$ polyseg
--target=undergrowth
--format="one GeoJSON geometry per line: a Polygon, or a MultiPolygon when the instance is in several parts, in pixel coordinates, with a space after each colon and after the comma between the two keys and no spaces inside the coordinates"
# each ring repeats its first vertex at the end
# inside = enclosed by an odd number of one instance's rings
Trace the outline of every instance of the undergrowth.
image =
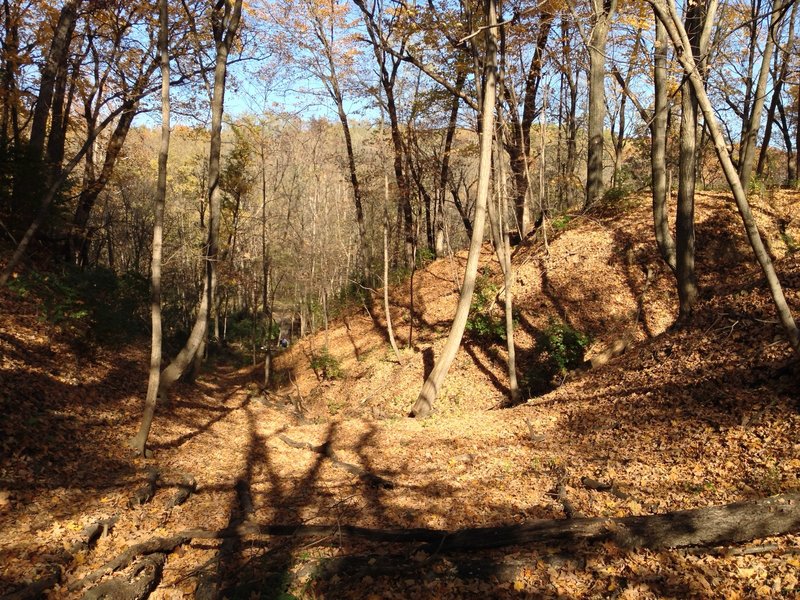
{"type": "Polygon", "coordinates": [[[495,343],[506,341],[507,337],[504,318],[495,316],[492,310],[495,304],[494,299],[497,293],[497,288],[486,275],[482,275],[477,278],[469,313],[465,328],[467,333],[473,338],[495,343]]]}
{"type": "Polygon", "coordinates": [[[329,353],[328,349],[324,348],[320,354],[316,354],[311,357],[310,365],[318,380],[332,380],[341,379],[344,374],[340,363],[338,359],[329,353]]]}
{"type": "Polygon", "coordinates": [[[139,336],[149,328],[149,282],[144,276],[131,272],[118,275],[109,269],[103,268],[83,269],[68,265],[55,272],[42,272],[31,269],[13,278],[7,286],[20,297],[32,300],[38,304],[40,317],[79,339],[89,339],[99,342],[120,342],[139,336]]]}

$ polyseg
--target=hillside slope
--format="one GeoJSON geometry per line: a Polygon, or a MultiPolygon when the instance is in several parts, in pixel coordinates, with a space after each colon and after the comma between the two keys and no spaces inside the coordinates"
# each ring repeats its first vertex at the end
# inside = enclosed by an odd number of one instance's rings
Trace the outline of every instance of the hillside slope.
{"type": "MultiPolygon", "coordinates": [[[[800,428],[798,372],[729,201],[723,195],[701,194],[698,206],[698,272],[703,293],[692,327],[672,329],[676,306],[672,277],[656,255],[646,198],[634,199],[625,211],[576,217],[544,246],[525,245],[515,253],[520,371],[537,364],[536,336],[556,317],[593,336],[589,359],[624,337],[634,340],[626,352],[599,368],[569,373],[561,386],[511,409],[500,409],[507,387],[504,344],[467,339],[451,370],[430,420],[404,418],[443,343],[457,298],[457,283],[464,256],[436,261],[414,276],[413,344],[406,348],[411,305],[405,285],[392,290],[393,317],[404,363],[396,364],[386,341],[380,309],[355,311],[276,358],[276,388],[261,393],[258,369],[220,370],[204,375],[196,386],[180,385],[169,405],[161,408],[153,431],[155,458],[130,460],[122,443],[134,433],[146,382],[144,349],[78,354],[32,316],[36,309],[3,292],[1,392],[6,421],[0,424],[3,452],[0,475],[0,594],[61,563],[67,575],[51,597],[69,597],[68,585],[138,541],[195,527],[214,529],[242,523],[353,525],[378,528],[458,528],[563,518],[567,501],[571,513],[599,517],[658,513],[800,491],[800,428]],[[63,559],[62,554],[84,525],[114,515],[118,519],[111,533],[94,548],[63,559]],[[309,364],[326,344],[345,374],[341,379],[320,382],[309,364]],[[145,482],[147,468],[157,468],[162,476],[154,498],[148,504],[129,506],[129,497],[145,482]],[[164,508],[183,473],[193,474],[198,491],[183,507],[164,508]],[[614,493],[588,489],[586,478],[614,483],[614,493]],[[645,291],[646,268],[655,276],[645,291]]],[[[233,597],[275,597],[287,587],[298,598],[375,597],[739,597],[795,595],[798,536],[755,542],[746,552],[718,555],[683,551],[633,551],[608,544],[561,548],[537,547],[441,556],[384,543],[357,542],[335,534],[308,539],[274,537],[195,543],[170,554],[155,598],[194,597],[216,581],[233,597]],[[321,575],[321,559],[360,556],[334,574],[321,575]],[[478,558],[480,574],[458,572],[461,565],[478,558]],[[378,568],[387,555],[396,570],[378,568]]],[[[777,194],[755,206],[795,314],[800,310],[800,256],[795,252],[800,196],[777,194]]],[[[499,282],[496,264],[487,245],[483,262],[489,281],[499,282]]]]}

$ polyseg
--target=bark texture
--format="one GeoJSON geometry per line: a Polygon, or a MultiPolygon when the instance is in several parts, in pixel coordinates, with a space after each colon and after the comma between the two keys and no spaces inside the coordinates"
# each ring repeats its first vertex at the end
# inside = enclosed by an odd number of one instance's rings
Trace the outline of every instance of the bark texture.
{"type": "Polygon", "coordinates": [[[429,415],[442,384],[460,346],[468,315],[475,284],[480,253],[483,240],[486,211],[491,176],[492,146],[494,127],[494,111],[496,99],[496,58],[497,50],[496,11],[494,0],[487,0],[487,8],[486,53],[484,61],[484,85],[482,111],[478,190],[470,244],[464,278],[457,308],[446,343],[430,374],[426,380],[411,412],[411,416],[424,417],[429,415]]]}

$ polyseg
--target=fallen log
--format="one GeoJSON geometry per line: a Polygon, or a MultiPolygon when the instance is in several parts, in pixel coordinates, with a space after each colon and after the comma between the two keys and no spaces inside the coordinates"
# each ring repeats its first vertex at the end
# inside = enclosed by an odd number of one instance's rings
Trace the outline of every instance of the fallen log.
{"type": "Polygon", "coordinates": [[[347,525],[264,525],[248,523],[220,530],[187,530],[168,538],[153,538],[130,548],[104,566],[69,587],[74,591],[96,581],[107,574],[127,566],[138,556],[158,552],[168,552],[194,539],[226,539],[230,537],[259,536],[331,537],[337,539],[347,537],[387,543],[422,543],[427,552],[450,552],[488,549],[527,544],[556,546],[573,545],[577,543],[610,540],[624,547],[655,549],[707,546],[718,546],[785,534],[800,530],[800,494],[784,494],[756,500],[655,515],[614,518],[577,518],[565,520],[541,520],[519,525],[473,528],[451,531],[424,528],[406,529],[376,529],[347,525]]]}

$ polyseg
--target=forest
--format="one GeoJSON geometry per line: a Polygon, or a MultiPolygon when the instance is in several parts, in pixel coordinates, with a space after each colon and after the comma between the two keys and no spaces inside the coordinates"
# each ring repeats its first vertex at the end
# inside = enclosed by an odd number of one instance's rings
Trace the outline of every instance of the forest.
{"type": "Polygon", "coordinates": [[[153,0],[0,0],[0,557],[0,598],[171,599],[450,598],[788,598],[800,593],[800,273],[800,21],[796,0],[325,0],[153,0]]]}

